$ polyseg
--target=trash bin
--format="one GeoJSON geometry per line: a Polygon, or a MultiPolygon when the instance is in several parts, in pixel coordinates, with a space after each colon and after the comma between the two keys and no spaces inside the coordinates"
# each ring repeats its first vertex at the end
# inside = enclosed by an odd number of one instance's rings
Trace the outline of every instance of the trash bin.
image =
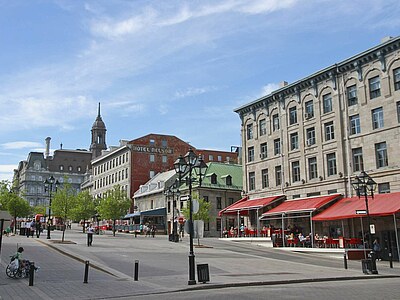
{"type": "Polygon", "coordinates": [[[200,282],[205,283],[210,281],[209,273],[209,269],[208,264],[197,264],[197,268],[198,282],[200,282]]]}
{"type": "Polygon", "coordinates": [[[370,259],[363,259],[361,260],[362,266],[362,270],[364,274],[372,274],[372,260],[370,259]]]}

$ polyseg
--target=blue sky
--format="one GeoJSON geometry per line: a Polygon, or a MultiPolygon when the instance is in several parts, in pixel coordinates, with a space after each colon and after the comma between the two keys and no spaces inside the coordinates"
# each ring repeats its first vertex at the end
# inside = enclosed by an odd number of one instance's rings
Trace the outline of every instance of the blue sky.
{"type": "Polygon", "coordinates": [[[134,139],[150,133],[172,134],[198,148],[229,150],[231,146],[240,145],[240,120],[234,109],[273,91],[282,80],[292,82],[379,44],[383,37],[400,35],[400,2],[396,0],[310,0],[306,1],[288,0],[165,1],[117,0],[76,1],[66,0],[0,0],[0,180],[12,178],[12,172],[19,162],[26,159],[30,151],[43,151],[47,135],[52,138],[51,150],[58,149],[61,142],[64,149],[90,148],[90,130],[97,113],[97,103],[101,102],[103,119],[107,127],[107,145],[118,145],[120,139],[134,139]]]}

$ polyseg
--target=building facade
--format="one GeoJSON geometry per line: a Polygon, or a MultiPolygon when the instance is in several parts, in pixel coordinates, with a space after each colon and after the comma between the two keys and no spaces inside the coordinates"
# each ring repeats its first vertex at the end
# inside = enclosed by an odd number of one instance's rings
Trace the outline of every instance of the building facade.
{"type": "Polygon", "coordinates": [[[244,188],[251,199],[275,195],[285,194],[288,199],[338,193],[348,196],[354,194],[350,180],[364,170],[378,183],[378,193],[400,191],[400,117],[400,37],[385,39],[377,46],[290,84],[284,83],[280,89],[235,110],[240,116],[243,154],[243,178],[244,188]]]}

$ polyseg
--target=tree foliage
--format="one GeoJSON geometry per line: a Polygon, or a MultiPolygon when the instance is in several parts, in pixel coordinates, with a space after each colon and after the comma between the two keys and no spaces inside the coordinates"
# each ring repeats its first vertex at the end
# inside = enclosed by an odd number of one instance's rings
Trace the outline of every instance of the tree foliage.
{"type": "MultiPolygon", "coordinates": [[[[86,220],[88,220],[96,214],[96,204],[94,199],[90,194],[88,190],[84,190],[86,191],[82,191],[77,194],[76,199],[75,207],[72,209],[71,214],[72,219],[76,220],[77,221],[83,220],[85,225],[86,220]]],[[[83,231],[85,231],[85,226],[83,226],[83,231]]]]}
{"type": "Polygon", "coordinates": [[[121,190],[120,185],[115,185],[113,189],[109,192],[105,198],[101,200],[98,206],[98,211],[103,219],[109,219],[113,220],[113,234],[115,237],[115,226],[116,220],[121,218],[125,215],[129,208],[131,204],[131,202],[125,191],[121,190]]]}
{"type": "MultiPolygon", "coordinates": [[[[71,218],[73,215],[73,211],[76,205],[76,196],[75,191],[69,183],[64,183],[57,191],[54,195],[51,206],[52,215],[56,216],[61,217],[64,222],[71,218]]],[[[63,229],[62,241],[64,241],[65,230],[63,229]]],[[[65,229],[65,225],[64,228],[65,229]]]]}
{"type": "MultiPolygon", "coordinates": [[[[211,203],[206,201],[202,197],[200,200],[199,193],[193,193],[192,196],[192,200],[197,200],[199,203],[199,209],[197,213],[192,213],[193,220],[202,220],[205,222],[209,221],[210,218],[209,213],[211,207],[211,203]]],[[[182,209],[182,212],[186,219],[189,219],[190,212],[189,209],[189,202],[188,205],[182,209]]]]}

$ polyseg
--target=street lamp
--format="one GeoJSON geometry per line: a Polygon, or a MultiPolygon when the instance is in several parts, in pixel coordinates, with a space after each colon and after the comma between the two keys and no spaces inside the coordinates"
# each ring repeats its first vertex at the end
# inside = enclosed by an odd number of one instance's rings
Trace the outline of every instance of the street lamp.
{"type": "MultiPolygon", "coordinates": [[[[351,183],[358,197],[365,196],[365,202],[367,218],[368,228],[368,240],[367,242],[368,248],[372,249],[371,251],[372,267],[372,272],[377,273],[375,261],[375,254],[373,248],[373,245],[371,245],[372,239],[371,226],[369,210],[368,199],[369,193],[373,199],[374,195],[374,191],[376,187],[377,183],[364,171],[362,171],[359,176],[355,176],[351,183]]],[[[364,247],[365,250],[365,244],[364,247]]]]}
{"type": "Polygon", "coordinates": [[[190,241],[189,262],[189,278],[188,285],[192,285],[196,284],[195,275],[195,257],[193,249],[193,216],[192,193],[192,183],[196,180],[192,177],[194,169],[199,179],[199,186],[201,186],[202,178],[207,168],[206,164],[202,158],[196,156],[192,149],[190,149],[185,156],[180,155],[178,159],[175,161],[174,166],[176,172],[179,176],[179,181],[184,174],[188,173],[187,181],[186,182],[189,186],[189,193],[188,197],[189,205],[189,237],[190,241]]]}
{"type": "Polygon", "coordinates": [[[178,200],[180,196],[179,185],[179,181],[177,180],[166,190],[165,194],[168,198],[172,197],[172,201],[173,205],[172,210],[173,208],[172,219],[172,235],[170,241],[178,242],[179,238],[177,232],[177,227],[176,216],[177,218],[176,212],[177,212],[175,195],[176,195],[178,200]]]}
{"type": "Polygon", "coordinates": [[[58,180],[55,180],[54,176],[50,176],[49,178],[44,181],[45,188],[46,189],[44,190],[49,192],[49,207],[47,232],[47,239],[50,239],[51,217],[51,213],[52,197],[52,193],[53,191],[57,191],[57,188],[59,184],[58,180]]]}

